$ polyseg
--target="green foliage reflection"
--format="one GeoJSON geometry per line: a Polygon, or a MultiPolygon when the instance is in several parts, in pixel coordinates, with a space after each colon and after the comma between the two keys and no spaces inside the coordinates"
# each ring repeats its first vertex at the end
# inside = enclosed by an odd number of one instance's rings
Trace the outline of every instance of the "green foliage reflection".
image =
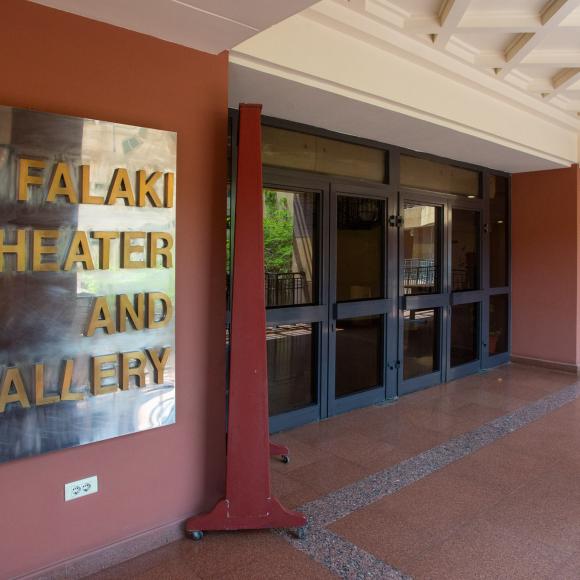
{"type": "Polygon", "coordinates": [[[293,217],[288,205],[289,199],[278,192],[269,190],[264,190],[264,235],[265,269],[267,273],[279,273],[292,271],[293,246],[293,217]]]}

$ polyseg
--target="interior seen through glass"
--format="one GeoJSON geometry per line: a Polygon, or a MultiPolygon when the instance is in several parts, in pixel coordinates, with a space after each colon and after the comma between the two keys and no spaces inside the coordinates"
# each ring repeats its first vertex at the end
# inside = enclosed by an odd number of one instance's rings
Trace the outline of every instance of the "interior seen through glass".
{"type": "Polygon", "coordinates": [[[508,330],[509,326],[508,309],[509,299],[508,294],[490,295],[489,320],[489,335],[488,342],[490,355],[498,354],[507,352],[508,348],[508,330]]]}
{"type": "Polygon", "coordinates": [[[434,160],[406,155],[400,155],[400,182],[404,186],[436,192],[451,193],[472,199],[480,196],[480,172],[434,160]]]}
{"type": "Polygon", "coordinates": [[[507,206],[508,194],[508,180],[504,177],[493,175],[490,178],[490,250],[490,286],[494,288],[508,286],[508,262],[507,258],[508,250],[508,237],[507,233],[508,221],[508,210],[507,206]]]}
{"type": "Polygon", "coordinates": [[[382,316],[371,316],[349,319],[337,320],[336,327],[336,396],[340,397],[369,389],[381,385],[382,316]]]}
{"type": "Polygon", "coordinates": [[[320,173],[331,174],[349,177],[360,178],[381,183],[386,181],[387,154],[384,150],[280,128],[264,126],[262,130],[262,160],[264,165],[289,168],[320,173]]]}
{"type": "Polygon", "coordinates": [[[384,251],[383,243],[385,214],[384,209],[384,201],[368,198],[345,196],[338,196],[337,203],[337,237],[336,282],[337,301],[364,300],[378,298],[382,296],[383,261],[384,251]]]}
{"type": "Polygon", "coordinates": [[[454,367],[478,360],[478,305],[474,303],[469,304],[455,305],[452,307],[451,320],[451,337],[450,366],[454,367]]]}
{"type": "Polygon", "coordinates": [[[440,270],[439,247],[441,209],[433,206],[406,202],[404,208],[404,259],[403,270],[405,294],[427,294],[439,292],[440,284],[440,270]]]}
{"type": "Polygon", "coordinates": [[[263,195],[264,251],[266,307],[273,307],[316,303],[316,287],[317,267],[315,250],[318,234],[318,195],[310,192],[296,192],[265,189],[263,195]]]}
{"type": "Polygon", "coordinates": [[[404,349],[403,372],[405,380],[428,374],[439,370],[439,308],[434,309],[404,310],[404,349]]]}
{"type": "Polygon", "coordinates": [[[270,415],[276,415],[305,407],[317,403],[317,390],[314,370],[315,356],[313,325],[300,323],[267,327],[266,333],[267,361],[268,369],[269,391],[269,407],[270,415]]]}
{"type": "Polygon", "coordinates": [[[480,221],[479,212],[453,208],[452,213],[452,291],[459,291],[474,290],[479,288],[479,243],[480,221]]]}

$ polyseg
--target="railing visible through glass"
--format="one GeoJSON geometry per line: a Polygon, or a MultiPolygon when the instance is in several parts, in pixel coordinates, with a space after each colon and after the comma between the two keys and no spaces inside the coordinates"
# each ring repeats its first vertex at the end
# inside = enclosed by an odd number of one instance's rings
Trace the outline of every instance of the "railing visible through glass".
{"type": "Polygon", "coordinates": [[[266,307],[291,306],[313,304],[317,302],[316,289],[317,271],[318,208],[318,194],[310,192],[299,192],[265,189],[263,195],[263,206],[265,277],[266,307]]]}
{"type": "Polygon", "coordinates": [[[406,202],[404,209],[404,225],[403,232],[404,254],[403,272],[404,294],[427,294],[438,293],[440,286],[440,266],[439,243],[441,223],[441,211],[438,207],[410,202],[406,202]]]}

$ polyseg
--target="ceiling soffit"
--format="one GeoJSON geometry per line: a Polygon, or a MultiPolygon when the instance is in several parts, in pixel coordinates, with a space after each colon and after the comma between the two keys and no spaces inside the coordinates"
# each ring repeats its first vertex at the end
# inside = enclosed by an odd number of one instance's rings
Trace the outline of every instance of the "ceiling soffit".
{"type": "Polygon", "coordinates": [[[490,79],[480,84],[513,98],[519,94],[523,104],[545,112],[551,109],[561,121],[567,118],[572,126],[580,129],[580,0],[324,0],[305,11],[302,15],[355,34],[359,38],[374,42],[381,40],[424,60],[426,56],[457,76],[463,76],[473,82],[475,78],[465,65],[481,78],[481,72],[490,79]],[[403,48],[400,35],[411,40],[403,48]],[[432,53],[426,54],[427,46],[432,53]]]}

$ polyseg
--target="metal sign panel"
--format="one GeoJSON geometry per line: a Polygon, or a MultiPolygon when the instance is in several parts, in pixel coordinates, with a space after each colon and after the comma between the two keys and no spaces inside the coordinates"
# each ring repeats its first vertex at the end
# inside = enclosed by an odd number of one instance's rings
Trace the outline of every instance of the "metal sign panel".
{"type": "Polygon", "coordinates": [[[0,462],[94,442],[165,425],[175,423],[175,278],[174,271],[176,133],[0,106],[0,462]]]}

